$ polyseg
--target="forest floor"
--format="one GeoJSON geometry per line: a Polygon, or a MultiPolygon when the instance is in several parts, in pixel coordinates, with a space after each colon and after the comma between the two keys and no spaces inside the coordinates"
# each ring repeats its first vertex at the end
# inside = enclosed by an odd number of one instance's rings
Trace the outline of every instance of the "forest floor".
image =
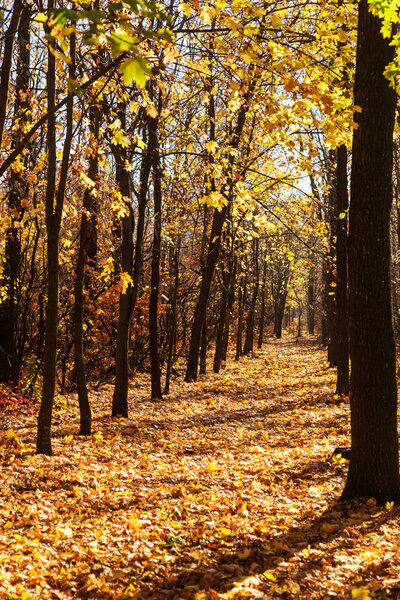
{"type": "Polygon", "coordinates": [[[374,501],[343,506],[337,503],[345,478],[348,463],[331,459],[334,448],[349,445],[349,400],[334,396],[334,371],[328,368],[324,353],[312,339],[286,338],[280,342],[270,340],[263,349],[237,363],[230,360],[226,369],[218,375],[210,373],[196,383],[173,382],[173,392],[160,403],[148,399],[149,381],[146,375],[135,378],[130,393],[130,420],[109,418],[112,388],[104,388],[90,395],[94,414],[94,435],[87,439],[78,436],[78,410],[75,396],[54,411],[54,457],[34,456],[37,408],[9,409],[2,413],[0,493],[0,599],[109,599],[130,600],[144,598],[209,600],[223,598],[246,599],[336,599],[400,598],[400,507],[377,507],[374,501]]]}

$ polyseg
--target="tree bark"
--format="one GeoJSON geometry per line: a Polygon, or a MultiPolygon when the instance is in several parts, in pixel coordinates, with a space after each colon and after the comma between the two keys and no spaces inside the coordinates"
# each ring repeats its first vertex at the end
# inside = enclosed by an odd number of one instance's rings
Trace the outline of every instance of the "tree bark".
{"type": "Polygon", "coordinates": [[[255,238],[253,242],[253,258],[254,280],[253,289],[246,325],[246,333],[243,351],[244,355],[248,354],[253,351],[254,332],[255,312],[259,288],[259,269],[258,260],[259,242],[259,238],[255,238]]]}
{"type": "MultiPolygon", "coordinates": [[[[18,172],[10,171],[8,182],[9,186],[8,201],[8,206],[11,217],[11,226],[7,229],[5,254],[4,277],[3,285],[7,288],[7,295],[0,309],[0,380],[18,387],[24,342],[17,348],[18,308],[19,300],[17,292],[21,261],[21,223],[25,210],[21,201],[28,196],[29,185],[24,177],[18,172]]],[[[31,7],[27,5],[23,5],[18,27],[17,50],[17,72],[15,86],[15,95],[11,148],[15,148],[19,143],[28,120],[29,96],[30,42],[30,29],[31,7]]],[[[29,155],[23,157],[24,167],[29,168],[29,155]]]]}
{"type": "MultiPolygon", "coordinates": [[[[86,188],[84,194],[81,220],[79,245],[74,288],[75,307],[74,314],[74,364],[77,383],[77,389],[80,414],[80,435],[91,435],[91,423],[92,419],[87,387],[84,358],[83,333],[84,295],[83,293],[85,269],[89,254],[93,263],[97,245],[94,240],[96,236],[96,226],[97,204],[94,190],[86,188]]],[[[99,109],[93,104],[89,111],[89,128],[94,139],[98,141],[100,124],[99,109]]],[[[95,183],[98,178],[98,155],[95,147],[89,160],[88,177],[95,183]]]]}
{"type": "MultiPolygon", "coordinates": [[[[112,417],[121,416],[127,418],[128,414],[129,359],[129,347],[131,314],[131,302],[132,286],[130,282],[126,289],[120,293],[119,302],[119,310],[116,346],[116,371],[115,384],[112,403],[112,417]]],[[[130,198],[131,194],[129,174],[126,168],[127,153],[125,148],[117,147],[119,149],[115,152],[116,168],[116,176],[118,187],[125,202],[127,214],[121,218],[122,235],[120,252],[121,268],[122,273],[126,273],[131,279],[133,264],[133,235],[134,223],[132,206],[130,198]]],[[[119,106],[118,115],[123,131],[126,127],[126,107],[124,103],[119,106]]]]}
{"type": "Polygon", "coordinates": [[[341,498],[375,497],[379,502],[400,501],[400,488],[397,421],[397,398],[395,348],[392,322],[390,280],[390,215],[392,199],[393,134],[396,103],[396,94],[383,75],[384,68],[394,57],[394,49],[380,33],[380,20],[369,12],[367,0],[362,0],[359,4],[357,55],[354,91],[354,103],[363,110],[355,116],[358,126],[353,135],[351,189],[351,199],[349,217],[349,316],[351,371],[350,395],[351,413],[351,456],[347,480],[341,498]]]}
{"type": "Polygon", "coordinates": [[[177,302],[179,286],[179,261],[181,240],[180,236],[178,236],[175,243],[175,247],[173,249],[171,276],[172,274],[174,278],[173,286],[170,292],[171,305],[170,309],[171,311],[169,323],[168,355],[164,390],[164,394],[169,394],[170,388],[170,376],[173,363],[176,340],[177,308],[177,302]]]}
{"type": "Polygon", "coordinates": [[[337,167],[336,174],[337,196],[337,204],[336,217],[337,221],[336,230],[337,235],[336,244],[336,264],[337,276],[336,299],[337,310],[336,333],[336,346],[337,376],[336,393],[340,395],[348,395],[349,391],[349,354],[348,331],[347,283],[347,221],[348,199],[347,172],[347,150],[345,145],[341,145],[337,150],[337,167]]]}
{"type": "Polygon", "coordinates": [[[23,2],[20,0],[15,0],[14,2],[9,26],[5,34],[3,57],[0,78],[0,148],[2,143],[5,122],[8,103],[9,85],[10,74],[11,70],[14,41],[23,8],[23,2]]]}
{"type": "MultiPolygon", "coordinates": [[[[47,240],[48,283],[43,378],[43,385],[41,403],[38,420],[37,444],[36,453],[52,455],[51,438],[51,426],[56,377],[57,340],[58,330],[59,276],[59,237],[61,224],[73,131],[73,95],[69,93],[66,112],[66,130],[58,189],[55,199],[56,187],[56,135],[55,120],[56,68],[55,58],[49,48],[48,55],[48,66],[46,78],[48,97],[48,132],[47,136],[48,154],[48,162],[47,183],[45,203],[47,240]]],[[[72,79],[75,75],[75,58],[74,53],[75,43],[71,44],[71,57],[72,61],[69,67],[69,74],[72,79]]],[[[53,0],[49,0],[48,9],[54,8],[53,0]]]]}
{"type": "Polygon", "coordinates": [[[261,290],[261,304],[259,325],[258,348],[261,349],[263,344],[264,336],[265,320],[266,304],[266,300],[265,296],[266,292],[266,283],[267,267],[267,263],[264,255],[263,260],[263,274],[261,290]]]}
{"type": "Polygon", "coordinates": [[[151,284],[149,304],[149,326],[150,348],[151,378],[151,399],[162,399],[161,376],[158,342],[158,307],[160,280],[160,259],[162,216],[161,166],[160,161],[158,137],[157,133],[158,119],[151,118],[149,125],[149,138],[154,140],[152,144],[153,148],[152,156],[153,180],[154,212],[153,239],[151,267],[151,284]]]}

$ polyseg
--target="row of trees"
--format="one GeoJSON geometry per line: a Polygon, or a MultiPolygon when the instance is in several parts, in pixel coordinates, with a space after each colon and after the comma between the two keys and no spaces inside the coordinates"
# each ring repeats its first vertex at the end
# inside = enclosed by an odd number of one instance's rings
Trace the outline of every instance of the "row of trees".
{"type": "MultiPolygon", "coordinates": [[[[77,388],[81,418],[81,434],[91,434],[87,376],[92,382],[115,376],[112,416],[128,416],[128,384],[132,366],[151,369],[151,397],[158,400],[170,389],[171,376],[184,364],[186,382],[194,380],[207,368],[207,350],[213,348],[213,371],[223,368],[231,347],[237,360],[262,344],[266,330],[281,336],[285,306],[291,303],[300,313],[305,306],[310,334],[318,326],[331,364],[338,367],[337,393],[349,393],[347,286],[348,155],[355,117],[350,218],[350,323],[352,362],[352,405],[358,416],[367,369],[375,381],[369,384],[370,402],[362,406],[369,428],[359,415],[353,428],[355,439],[346,497],[359,494],[393,496],[394,489],[380,458],[373,460],[365,444],[374,452],[383,441],[371,428],[379,419],[376,398],[381,381],[376,373],[394,359],[393,335],[390,343],[390,284],[388,271],[381,272],[381,251],[389,263],[391,144],[396,100],[383,73],[394,52],[379,32],[380,22],[361,1],[354,102],[352,97],[357,7],[340,3],[192,2],[173,2],[162,8],[150,2],[84,6],[48,2],[47,8],[25,1],[9,4],[4,11],[0,107],[2,150],[1,178],[2,296],[0,311],[0,373],[3,382],[23,386],[31,395],[38,385],[41,391],[37,452],[51,454],[52,409],[57,382],[61,390],[77,388]],[[368,180],[373,171],[379,195],[387,189],[387,209],[381,212],[382,234],[377,235],[379,216],[363,203],[376,204],[376,195],[368,180]],[[370,349],[365,313],[368,302],[375,303],[374,339],[370,349]],[[379,50],[380,61],[362,55],[364,38],[379,50]],[[383,473],[364,486],[356,477],[371,471],[383,473]],[[369,104],[384,94],[389,98],[385,114],[378,103],[369,110],[369,104]],[[362,266],[371,254],[376,260],[364,273],[362,266]],[[372,237],[382,245],[368,250],[372,237]],[[375,229],[367,230],[366,214],[375,229]],[[387,352],[376,354],[383,341],[387,352]]],[[[385,418],[393,421],[393,379],[384,404],[391,407],[385,418]]]]}

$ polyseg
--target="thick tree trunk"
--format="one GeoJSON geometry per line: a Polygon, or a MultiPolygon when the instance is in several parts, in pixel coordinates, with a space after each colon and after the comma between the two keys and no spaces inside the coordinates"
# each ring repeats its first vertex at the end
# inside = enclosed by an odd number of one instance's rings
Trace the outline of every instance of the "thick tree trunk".
{"type": "Polygon", "coordinates": [[[367,0],[359,2],[359,18],[354,101],[363,111],[355,116],[359,127],[353,133],[351,190],[349,221],[349,314],[351,373],[350,393],[352,446],[348,475],[342,498],[374,497],[380,502],[395,500],[400,502],[400,489],[397,420],[397,399],[395,349],[392,323],[390,281],[390,248],[389,229],[392,198],[393,134],[396,103],[396,94],[383,75],[384,68],[394,57],[394,49],[389,44],[390,40],[382,38],[379,19],[369,12],[367,0]]]}
{"type": "Polygon", "coordinates": [[[347,221],[348,199],[347,172],[347,150],[345,145],[341,145],[337,150],[337,171],[336,175],[337,195],[337,206],[336,215],[337,221],[336,230],[337,234],[336,245],[336,264],[337,276],[336,299],[337,310],[336,333],[336,344],[337,378],[336,393],[340,395],[349,393],[349,359],[348,326],[347,287],[347,221]]]}

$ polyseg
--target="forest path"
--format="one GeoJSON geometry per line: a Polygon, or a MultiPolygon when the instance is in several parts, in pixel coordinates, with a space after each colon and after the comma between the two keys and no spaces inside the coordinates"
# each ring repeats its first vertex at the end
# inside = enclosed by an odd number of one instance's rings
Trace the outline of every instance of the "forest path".
{"type": "Polygon", "coordinates": [[[195,383],[173,382],[173,393],[160,403],[148,400],[149,380],[144,375],[135,379],[130,391],[130,420],[110,419],[111,387],[91,394],[96,430],[89,440],[75,435],[78,422],[76,400],[55,411],[54,457],[34,456],[33,414],[7,413],[8,431],[2,434],[3,467],[0,478],[0,541],[1,545],[0,598],[128,600],[143,598],[205,599],[228,598],[349,598],[354,587],[387,585],[393,560],[397,560],[398,509],[378,509],[372,502],[352,509],[335,504],[343,485],[347,466],[330,460],[334,447],[348,444],[349,420],[348,401],[333,395],[335,374],[327,366],[324,352],[310,339],[285,338],[280,341],[269,340],[265,347],[237,363],[229,359],[227,368],[217,375],[210,373],[195,383]],[[391,563],[384,557],[390,552],[391,563]]]}

